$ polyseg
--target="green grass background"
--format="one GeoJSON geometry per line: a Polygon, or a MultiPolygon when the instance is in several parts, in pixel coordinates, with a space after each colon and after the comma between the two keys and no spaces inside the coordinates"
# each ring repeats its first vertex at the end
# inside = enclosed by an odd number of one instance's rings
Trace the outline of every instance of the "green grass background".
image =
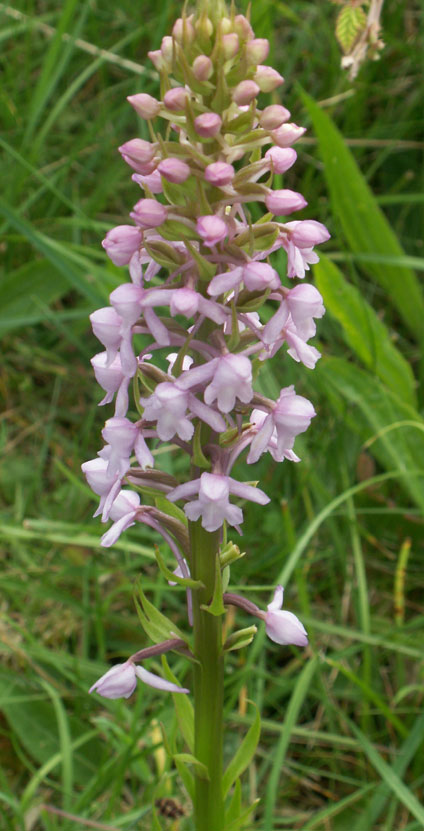
{"type": "MultiPolygon", "coordinates": [[[[262,799],[247,828],[263,831],[417,831],[424,828],[423,594],[424,421],[422,414],[422,345],[424,334],[422,219],[423,104],[418,3],[386,0],[383,17],[386,46],[379,62],[365,64],[354,83],[343,74],[333,28],[338,7],[329,2],[254,0],[251,15],[257,36],[271,38],[271,61],[287,80],[281,97],[296,121],[310,128],[284,185],[305,193],[309,216],[327,223],[333,235],[313,276],[328,309],[316,339],[323,356],[314,373],[288,360],[274,360],[261,379],[263,391],[272,395],[291,382],[315,403],[318,416],[296,445],[302,464],[277,466],[262,458],[257,475],[273,502],[266,508],[248,507],[243,544],[248,555],[233,567],[232,584],[262,606],[279,580],[286,585],[286,607],[298,613],[311,635],[307,652],[266,643],[261,630],[251,648],[231,654],[227,672],[227,757],[234,753],[254,716],[247,698],[259,705],[264,723],[257,755],[244,777],[243,800],[262,799]]],[[[93,381],[89,359],[99,348],[86,319],[126,274],[108,261],[99,243],[107,229],[123,220],[139,195],[115,147],[143,131],[125,97],[142,90],[157,95],[158,84],[145,55],[170,29],[182,6],[174,0],[111,3],[94,0],[23,0],[10,7],[0,2],[1,230],[0,332],[2,339],[0,517],[0,831],[70,831],[75,828],[192,830],[187,795],[165,754],[160,724],[172,745],[178,733],[170,697],[143,686],[129,702],[90,698],[86,689],[108,666],[147,644],[136,618],[132,595],[137,576],[151,599],[182,625],[183,595],[158,576],[153,554],[154,537],[142,526],[131,530],[110,550],[99,549],[100,522],[90,519],[96,503],[81,474],[80,464],[97,453],[105,411],[96,407],[102,393],[93,381]],[[175,798],[186,813],[178,822],[151,811],[155,800],[175,798]]],[[[182,658],[170,661],[180,680],[191,681],[182,658]]],[[[171,454],[165,464],[178,473],[178,459],[171,454]]]]}

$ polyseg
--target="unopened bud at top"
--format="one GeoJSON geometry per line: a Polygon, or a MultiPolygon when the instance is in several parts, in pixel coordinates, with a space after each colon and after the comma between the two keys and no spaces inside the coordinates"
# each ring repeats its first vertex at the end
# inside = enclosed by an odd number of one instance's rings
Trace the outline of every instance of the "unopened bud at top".
{"type": "Polygon", "coordinates": [[[156,70],[160,72],[169,68],[168,62],[164,58],[162,54],[161,50],[153,50],[148,52],[148,56],[152,62],[156,70]]]}
{"type": "Polygon", "coordinates": [[[249,64],[254,65],[262,64],[268,56],[270,47],[267,39],[255,38],[246,43],[246,57],[249,64]]]}
{"type": "Polygon", "coordinates": [[[250,41],[254,37],[254,33],[252,28],[248,20],[245,16],[240,14],[235,16],[234,21],[234,29],[241,39],[250,41]]]}
{"type": "Polygon", "coordinates": [[[266,130],[275,130],[290,119],[291,112],[281,105],[272,105],[265,108],[260,115],[259,122],[261,126],[266,130]]]}
{"type": "Polygon", "coordinates": [[[274,68],[262,65],[258,65],[254,78],[255,81],[258,85],[261,91],[267,93],[271,92],[279,87],[280,85],[284,83],[284,79],[274,68]]]}
{"type": "Polygon", "coordinates": [[[161,53],[164,60],[171,67],[173,57],[174,47],[173,38],[169,36],[165,36],[162,40],[161,45],[161,53]]]}
{"type": "Polygon", "coordinates": [[[178,184],[184,182],[190,175],[191,171],[189,166],[182,160],[175,158],[167,158],[160,162],[157,169],[162,176],[169,182],[178,184]]]}
{"type": "Polygon", "coordinates": [[[306,129],[290,122],[291,123],[285,123],[275,130],[271,132],[271,137],[275,144],[283,148],[288,147],[297,141],[305,133],[306,129]]]}
{"type": "Polygon", "coordinates": [[[181,87],[176,87],[167,91],[164,96],[164,103],[167,108],[173,112],[178,112],[184,110],[185,106],[188,96],[188,92],[185,88],[181,87]]]}
{"type": "Polygon", "coordinates": [[[232,33],[225,34],[222,39],[222,46],[224,54],[225,59],[229,60],[237,54],[239,50],[239,36],[234,32],[230,32],[232,33]]]}
{"type": "Polygon", "coordinates": [[[234,177],[235,171],[233,166],[224,162],[216,162],[207,166],[205,170],[205,180],[216,187],[221,187],[230,184],[234,177]]]}
{"type": "Polygon", "coordinates": [[[216,113],[204,113],[195,118],[194,125],[195,129],[199,136],[206,138],[211,138],[218,134],[220,130],[222,122],[221,117],[216,113]]]}
{"type": "Polygon", "coordinates": [[[213,65],[211,60],[208,56],[204,55],[200,55],[195,58],[193,65],[193,72],[197,80],[201,82],[206,81],[212,76],[213,72],[213,65]]]}
{"type": "Polygon", "coordinates": [[[167,214],[165,206],[153,199],[141,199],[136,204],[130,216],[142,229],[146,229],[156,227],[160,225],[166,220],[167,214]]]}
{"type": "Polygon", "coordinates": [[[268,210],[275,215],[287,215],[295,211],[300,210],[305,207],[307,203],[302,194],[288,189],[280,189],[269,193],[265,200],[266,204],[268,210]]]}
{"type": "Polygon", "coordinates": [[[127,99],[141,117],[147,120],[151,119],[157,116],[161,108],[161,103],[159,102],[153,97],[148,94],[142,93],[131,96],[128,96],[127,99]]]}
{"type": "Polygon", "coordinates": [[[275,173],[281,174],[287,171],[295,162],[297,158],[297,153],[292,147],[283,148],[277,147],[273,147],[265,152],[265,158],[272,164],[272,168],[275,173]]]}
{"type": "Polygon", "coordinates": [[[173,28],[172,33],[175,40],[182,45],[184,45],[193,42],[195,35],[195,31],[191,22],[190,18],[180,18],[176,20],[173,28]]]}
{"type": "Polygon", "coordinates": [[[118,149],[126,163],[128,164],[139,173],[146,174],[151,173],[155,166],[152,161],[156,151],[156,146],[144,140],[136,138],[124,143],[118,149]]]}
{"type": "Polygon", "coordinates": [[[244,80],[237,85],[233,91],[232,96],[235,103],[240,106],[248,105],[257,97],[260,92],[259,86],[252,80],[244,80]]]}

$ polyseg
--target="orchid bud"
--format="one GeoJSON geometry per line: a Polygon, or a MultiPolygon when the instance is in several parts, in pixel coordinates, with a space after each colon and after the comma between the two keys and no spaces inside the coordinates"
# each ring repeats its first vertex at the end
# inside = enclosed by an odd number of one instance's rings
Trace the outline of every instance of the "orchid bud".
{"type": "Polygon", "coordinates": [[[153,97],[145,93],[141,93],[132,96],[128,96],[127,99],[141,117],[147,120],[152,119],[157,116],[161,108],[161,104],[153,97]]]}
{"type": "Polygon", "coordinates": [[[295,645],[303,647],[308,646],[308,639],[306,631],[299,619],[293,613],[285,611],[280,611],[283,601],[283,586],[278,586],[274,594],[273,600],[267,607],[268,610],[265,616],[266,633],[271,640],[281,645],[295,645]]]}
{"type": "Polygon", "coordinates": [[[207,247],[211,247],[224,240],[228,233],[227,226],[224,220],[215,215],[207,215],[198,218],[197,221],[196,228],[197,232],[207,247]]]}
{"type": "Polygon", "coordinates": [[[205,172],[205,180],[216,187],[221,187],[230,184],[235,175],[235,170],[233,166],[224,162],[214,162],[206,167],[205,172]]]}
{"type": "Polygon", "coordinates": [[[235,16],[234,21],[234,28],[239,37],[245,40],[250,40],[254,38],[254,33],[252,28],[247,18],[244,15],[240,14],[235,16]]]}
{"type": "Polygon", "coordinates": [[[232,33],[225,34],[222,39],[222,46],[225,59],[229,60],[236,56],[239,50],[240,45],[238,35],[234,32],[230,32],[232,33]]]}
{"type": "Polygon", "coordinates": [[[265,156],[272,164],[272,167],[275,173],[282,174],[292,167],[297,158],[297,154],[295,150],[289,147],[285,148],[273,147],[266,151],[265,156]]]}
{"type": "Polygon", "coordinates": [[[214,29],[213,24],[209,17],[204,14],[196,21],[196,33],[201,39],[208,40],[212,37],[214,29]]]}
{"type": "Polygon", "coordinates": [[[114,228],[107,232],[105,239],[101,242],[109,257],[115,265],[120,266],[127,265],[135,251],[138,249],[141,243],[141,233],[139,229],[133,226],[125,225],[121,225],[114,228]]]}
{"type": "Polygon", "coordinates": [[[255,81],[258,85],[261,91],[267,93],[271,92],[276,89],[282,84],[284,83],[284,79],[274,68],[262,65],[258,65],[254,78],[255,81]]]}
{"type": "Polygon", "coordinates": [[[268,210],[275,215],[286,215],[303,208],[307,205],[307,203],[302,194],[288,189],[280,189],[282,190],[271,191],[266,198],[265,202],[268,210]]]}
{"type": "Polygon", "coordinates": [[[152,194],[162,193],[163,187],[162,180],[160,174],[157,169],[150,174],[144,176],[136,173],[131,176],[132,180],[145,190],[147,188],[152,194]]]}
{"type": "Polygon", "coordinates": [[[157,170],[167,181],[178,184],[184,182],[190,176],[191,172],[190,167],[182,160],[175,158],[169,158],[163,160],[158,166],[157,170]]]}
{"type": "Polygon", "coordinates": [[[260,92],[259,86],[253,80],[244,80],[236,86],[232,93],[232,97],[235,103],[241,106],[248,105],[257,97],[260,92]]]}
{"type": "Polygon", "coordinates": [[[246,57],[249,65],[261,65],[266,59],[269,53],[269,42],[267,39],[255,38],[246,43],[246,57]]]}
{"type": "Polygon", "coordinates": [[[136,138],[125,143],[118,148],[124,161],[139,173],[143,174],[147,174],[152,172],[155,166],[152,161],[156,151],[156,146],[144,140],[136,138]]]}
{"type": "Polygon", "coordinates": [[[259,121],[260,125],[266,130],[274,130],[279,127],[285,122],[289,120],[291,114],[285,107],[278,105],[271,105],[263,110],[260,116],[259,121]]]}
{"type": "Polygon", "coordinates": [[[204,55],[200,55],[196,57],[193,63],[193,73],[197,80],[201,82],[206,81],[212,76],[214,70],[212,62],[210,58],[204,55]]]}
{"type": "Polygon", "coordinates": [[[194,41],[195,36],[195,32],[192,24],[190,18],[180,18],[176,20],[176,21],[172,30],[172,34],[174,39],[181,45],[185,45],[194,41]]]}
{"type": "Polygon", "coordinates": [[[306,132],[306,128],[302,127],[290,122],[282,125],[274,131],[272,131],[270,135],[275,144],[282,148],[288,147],[294,143],[306,132]]]}
{"type": "Polygon", "coordinates": [[[161,45],[161,53],[164,60],[171,67],[174,51],[174,45],[173,38],[169,36],[165,36],[162,40],[161,45]]]}
{"type": "Polygon", "coordinates": [[[144,229],[160,226],[166,219],[167,215],[167,211],[165,206],[153,199],[141,199],[136,204],[130,216],[134,221],[144,229]]]}
{"type": "Polygon", "coordinates": [[[221,32],[225,35],[232,32],[233,25],[232,24],[232,20],[228,17],[223,17],[221,18],[220,23],[221,32]]]}
{"type": "Polygon", "coordinates": [[[285,224],[285,229],[289,229],[290,233],[290,237],[294,244],[300,248],[308,248],[326,242],[330,237],[328,230],[323,224],[314,220],[305,220],[303,221],[294,221],[285,224]]]}
{"type": "Polygon", "coordinates": [[[164,103],[167,108],[173,112],[178,112],[184,110],[185,106],[189,93],[185,88],[181,87],[176,87],[167,91],[164,96],[164,103]]]}
{"type": "Polygon", "coordinates": [[[137,683],[137,677],[135,673],[135,666],[130,660],[122,664],[117,664],[110,669],[90,688],[89,693],[95,691],[104,697],[110,699],[125,698],[129,698],[135,690],[137,683]]]}
{"type": "Polygon", "coordinates": [[[215,113],[210,112],[202,114],[195,118],[194,123],[195,129],[199,136],[206,138],[212,138],[219,133],[221,127],[222,121],[221,117],[215,113]]]}
{"type": "Polygon", "coordinates": [[[160,72],[168,69],[168,62],[164,58],[162,54],[161,50],[153,50],[148,52],[148,56],[152,62],[156,70],[160,72]]]}

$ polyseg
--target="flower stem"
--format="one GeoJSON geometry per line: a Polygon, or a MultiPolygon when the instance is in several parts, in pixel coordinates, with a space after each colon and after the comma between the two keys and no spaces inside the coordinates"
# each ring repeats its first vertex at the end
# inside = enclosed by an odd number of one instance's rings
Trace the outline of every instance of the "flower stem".
{"type": "Polygon", "coordinates": [[[222,788],[223,708],[223,661],[222,638],[222,618],[201,609],[201,605],[210,603],[214,592],[216,560],[218,556],[219,538],[219,531],[211,533],[205,531],[199,522],[189,522],[192,557],[191,568],[193,578],[202,581],[205,588],[193,592],[194,653],[198,663],[194,664],[195,756],[208,769],[209,780],[195,776],[195,803],[194,807],[196,831],[223,831],[224,823],[224,806],[222,788]]]}

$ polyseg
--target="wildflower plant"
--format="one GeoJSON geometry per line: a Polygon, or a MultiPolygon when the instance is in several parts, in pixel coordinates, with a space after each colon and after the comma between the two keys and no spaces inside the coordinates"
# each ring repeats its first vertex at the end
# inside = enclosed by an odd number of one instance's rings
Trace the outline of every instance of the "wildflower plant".
{"type": "Polygon", "coordinates": [[[188,625],[182,632],[139,591],[138,616],[153,645],[111,668],[90,689],[108,698],[130,697],[139,681],[174,695],[188,751],[177,763],[193,804],[196,831],[219,831],[240,828],[250,809],[241,807],[237,777],[254,751],[251,735],[233,762],[223,774],[223,685],[225,652],[249,645],[257,630],[254,624],[223,639],[223,617],[229,604],[264,622],[268,636],[277,644],[304,647],[309,642],[304,627],[293,613],[282,609],[283,588],[279,585],[266,611],[228,590],[231,564],[243,555],[226,534],[229,525],[242,534],[243,512],[249,502],[265,506],[271,499],[255,482],[241,481],[235,469],[242,453],[250,466],[268,452],[276,462],[300,462],[293,448],[296,436],[306,431],[315,415],[313,404],[287,385],[275,401],[257,392],[255,383],[265,362],[278,354],[279,360],[300,362],[313,370],[320,353],[309,342],[325,309],[317,289],[303,281],[311,263],[319,261],[313,247],[329,239],[328,229],[314,219],[286,219],[308,205],[303,195],[287,188],[273,189],[274,176],[283,174],[297,162],[293,145],[304,133],[284,106],[261,101],[284,83],[281,75],[265,63],[270,44],[254,35],[248,18],[226,8],[222,1],[203,0],[194,14],[182,16],[150,57],[160,77],[160,101],[142,92],[127,100],[147,123],[151,141],[133,137],[118,148],[142,194],[128,215],[133,222],[109,230],[102,244],[114,264],[128,268],[130,277],[110,294],[110,305],[91,314],[92,328],[104,349],[91,360],[96,377],[106,394],[100,405],[115,404],[102,432],[104,448],[82,467],[91,488],[101,499],[95,516],[112,523],[102,537],[102,546],[113,546],[124,531],[139,522],[151,527],[167,544],[176,562],[172,572],[157,551],[158,566],[170,584],[185,587],[188,625]],[[181,686],[163,659],[164,679],[146,670],[143,660],[172,650],[187,656],[194,675],[181,686]],[[188,478],[182,482],[159,467],[157,449],[171,442],[187,460],[188,478]],[[272,253],[286,251],[286,274],[278,274],[272,264],[272,253]],[[190,690],[194,696],[194,708],[177,704],[190,690]],[[259,202],[265,209],[255,222],[253,215],[259,202]]]}

